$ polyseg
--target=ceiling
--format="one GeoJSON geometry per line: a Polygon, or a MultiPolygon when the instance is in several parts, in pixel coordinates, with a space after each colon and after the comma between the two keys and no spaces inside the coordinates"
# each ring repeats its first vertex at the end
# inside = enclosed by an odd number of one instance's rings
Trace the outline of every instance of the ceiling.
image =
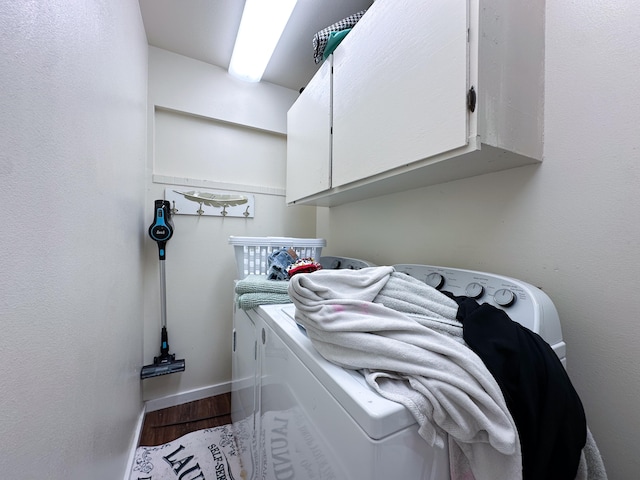
{"type": "MultiPolygon", "coordinates": [[[[232,54],[236,33],[240,23],[244,0],[139,0],[140,7],[149,45],[157,47],[227,69],[232,54]]],[[[373,0],[298,0],[288,24],[268,66],[262,80],[296,90],[306,86],[319,67],[313,61],[312,38],[316,32],[352,14],[368,8],[373,0]]]]}

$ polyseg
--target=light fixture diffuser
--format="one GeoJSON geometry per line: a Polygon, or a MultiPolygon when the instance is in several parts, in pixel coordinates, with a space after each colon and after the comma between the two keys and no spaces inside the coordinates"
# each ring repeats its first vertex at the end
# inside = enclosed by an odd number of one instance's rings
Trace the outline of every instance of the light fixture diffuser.
{"type": "Polygon", "coordinates": [[[260,81],[285,27],[298,0],[246,0],[242,17],[228,71],[232,75],[247,81],[254,82],[260,81]]]}

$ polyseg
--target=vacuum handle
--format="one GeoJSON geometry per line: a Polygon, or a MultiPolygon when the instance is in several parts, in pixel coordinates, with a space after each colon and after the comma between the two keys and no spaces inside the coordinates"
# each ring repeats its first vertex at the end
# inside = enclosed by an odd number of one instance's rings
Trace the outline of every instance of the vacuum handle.
{"type": "Polygon", "coordinates": [[[171,221],[170,201],[162,200],[155,200],[154,209],[154,220],[148,231],[151,238],[158,243],[159,256],[159,260],[164,261],[166,257],[165,253],[166,243],[173,235],[173,225],[171,221]]]}

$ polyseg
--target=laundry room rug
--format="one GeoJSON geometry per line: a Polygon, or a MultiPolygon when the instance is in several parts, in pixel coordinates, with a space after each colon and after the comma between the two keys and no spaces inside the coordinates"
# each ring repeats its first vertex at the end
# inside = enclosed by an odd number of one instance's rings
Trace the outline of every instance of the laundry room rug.
{"type": "Polygon", "coordinates": [[[174,480],[178,479],[187,480],[193,479],[206,480],[242,480],[241,467],[231,424],[192,432],[176,440],[159,446],[142,446],[137,448],[130,480],[174,480]]]}

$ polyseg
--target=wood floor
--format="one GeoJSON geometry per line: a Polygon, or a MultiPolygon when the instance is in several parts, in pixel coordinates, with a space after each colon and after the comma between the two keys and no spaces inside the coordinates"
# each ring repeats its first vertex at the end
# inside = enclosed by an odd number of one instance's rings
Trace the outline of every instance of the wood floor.
{"type": "Polygon", "coordinates": [[[193,431],[219,426],[231,423],[230,410],[230,393],[220,395],[148,413],[145,416],[139,446],[155,446],[169,442],[193,431]]]}

